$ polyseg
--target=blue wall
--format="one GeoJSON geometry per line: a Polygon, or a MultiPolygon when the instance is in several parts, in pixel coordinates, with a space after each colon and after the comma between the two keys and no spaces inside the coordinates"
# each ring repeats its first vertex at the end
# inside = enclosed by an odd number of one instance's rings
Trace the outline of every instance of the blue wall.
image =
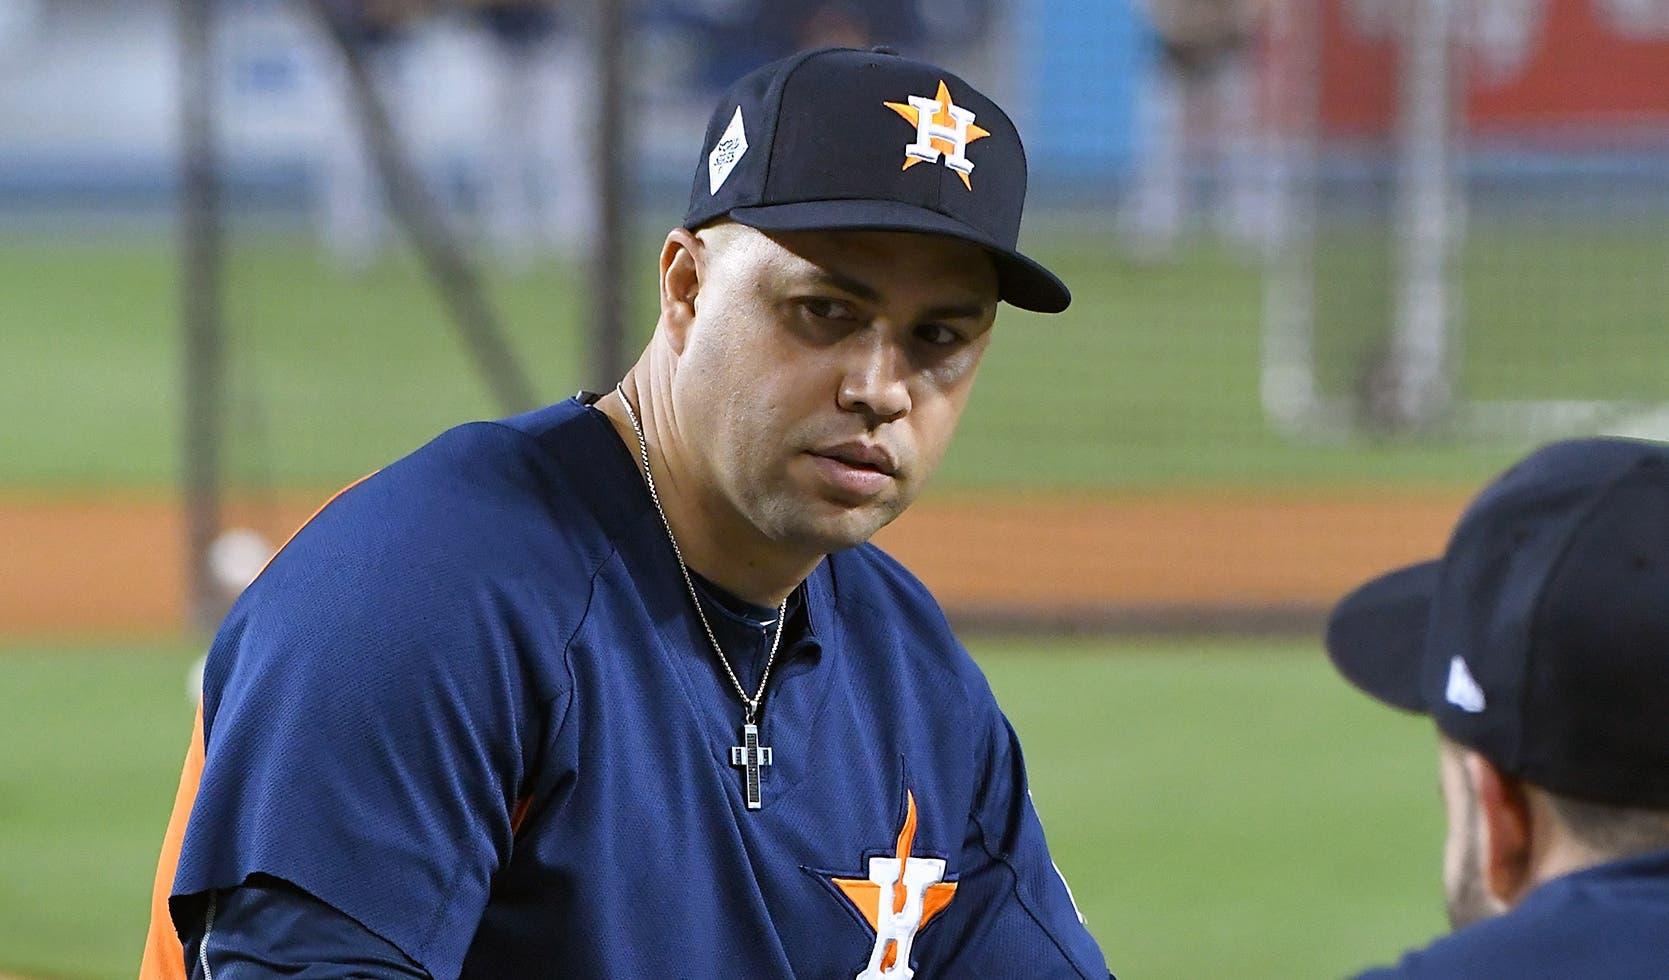
{"type": "Polygon", "coordinates": [[[1104,177],[1128,171],[1139,134],[1135,129],[1138,86],[1152,53],[1144,17],[1130,0],[1023,0],[1017,22],[1021,24],[1021,58],[1029,76],[1027,138],[1031,169],[1040,176],[1072,178],[1104,177]]]}

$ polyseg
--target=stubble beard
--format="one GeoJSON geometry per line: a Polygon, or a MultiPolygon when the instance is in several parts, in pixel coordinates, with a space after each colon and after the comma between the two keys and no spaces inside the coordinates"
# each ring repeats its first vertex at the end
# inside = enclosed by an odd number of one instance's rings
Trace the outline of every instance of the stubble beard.
{"type": "Polygon", "coordinates": [[[1479,817],[1477,801],[1469,784],[1466,789],[1468,795],[1466,825],[1463,829],[1460,861],[1459,878],[1446,889],[1446,912],[1452,928],[1458,930],[1495,915],[1484,881],[1479,854],[1479,817]]]}
{"type": "Polygon", "coordinates": [[[913,497],[904,483],[896,484],[891,494],[852,506],[825,498],[815,489],[794,478],[787,463],[767,472],[755,472],[749,479],[732,483],[734,507],[768,540],[808,555],[826,555],[863,544],[905,510],[913,497]]]}
{"type": "Polygon", "coordinates": [[[829,554],[863,544],[897,515],[893,506],[879,503],[853,508],[843,508],[825,501],[803,499],[800,494],[783,493],[766,502],[759,508],[761,528],[769,537],[810,553],[829,554]]]}

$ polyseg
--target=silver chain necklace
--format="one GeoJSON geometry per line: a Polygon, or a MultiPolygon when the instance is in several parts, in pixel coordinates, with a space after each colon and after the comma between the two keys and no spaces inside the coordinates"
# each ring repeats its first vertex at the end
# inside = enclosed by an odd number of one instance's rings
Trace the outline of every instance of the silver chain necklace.
{"type": "Polygon", "coordinates": [[[762,805],[760,767],[773,765],[772,748],[759,744],[757,720],[766,691],[769,675],[779,648],[785,623],[787,598],[779,605],[770,649],[757,691],[750,697],[738,678],[708,621],[689,570],[659,497],[652,474],[645,435],[635,410],[621,386],[617,384],[616,389],[630,421],[640,452],[644,477],[651,499],[672,547],[682,578],[701,625],[713,650],[744,707],[743,745],[732,747],[732,764],[745,769],[746,808],[757,811],[762,805]]]}

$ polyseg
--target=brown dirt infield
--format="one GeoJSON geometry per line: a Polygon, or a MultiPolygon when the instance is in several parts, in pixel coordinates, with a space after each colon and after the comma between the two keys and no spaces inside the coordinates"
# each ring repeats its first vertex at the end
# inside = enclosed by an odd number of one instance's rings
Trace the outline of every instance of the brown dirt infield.
{"type": "MultiPolygon", "coordinates": [[[[922,577],[961,626],[974,629],[1112,630],[1311,629],[1329,603],[1360,580],[1387,568],[1438,553],[1465,499],[1454,491],[1360,492],[1154,492],[1078,497],[1024,494],[929,497],[876,538],[922,577]]],[[[127,493],[54,495],[0,492],[0,638],[177,637],[186,626],[183,527],[178,501],[168,495],[127,493]]],[[[227,526],[251,526],[279,541],[309,516],[326,495],[300,495],[227,509],[227,526]]]]}

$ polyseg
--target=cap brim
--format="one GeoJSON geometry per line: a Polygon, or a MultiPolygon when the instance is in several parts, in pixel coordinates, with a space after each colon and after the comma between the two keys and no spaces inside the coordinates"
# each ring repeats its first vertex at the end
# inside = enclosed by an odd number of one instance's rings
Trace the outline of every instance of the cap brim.
{"type": "Polygon", "coordinates": [[[942,235],[970,242],[985,249],[994,259],[998,275],[1000,299],[1019,308],[1042,313],[1059,313],[1067,308],[1072,298],[1069,290],[1061,280],[1037,262],[1015,250],[1000,245],[967,224],[927,208],[891,200],[826,200],[733,208],[727,215],[736,222],[764,231],[856,230],[911,232],[942,235]]]}
{"type": "Polygon", "coordinates": [[[1426,657],[1427,626],[1442,563],[1433,560],[1393,572],[1362,585],[1338,603],[1329,618],[1325,640],[1328,655],[1339,672],[1354,685],[1377,700],[1404,710],[1424,713],[1429,710],[1422,692],[1423,665],[1426,657]]]}

